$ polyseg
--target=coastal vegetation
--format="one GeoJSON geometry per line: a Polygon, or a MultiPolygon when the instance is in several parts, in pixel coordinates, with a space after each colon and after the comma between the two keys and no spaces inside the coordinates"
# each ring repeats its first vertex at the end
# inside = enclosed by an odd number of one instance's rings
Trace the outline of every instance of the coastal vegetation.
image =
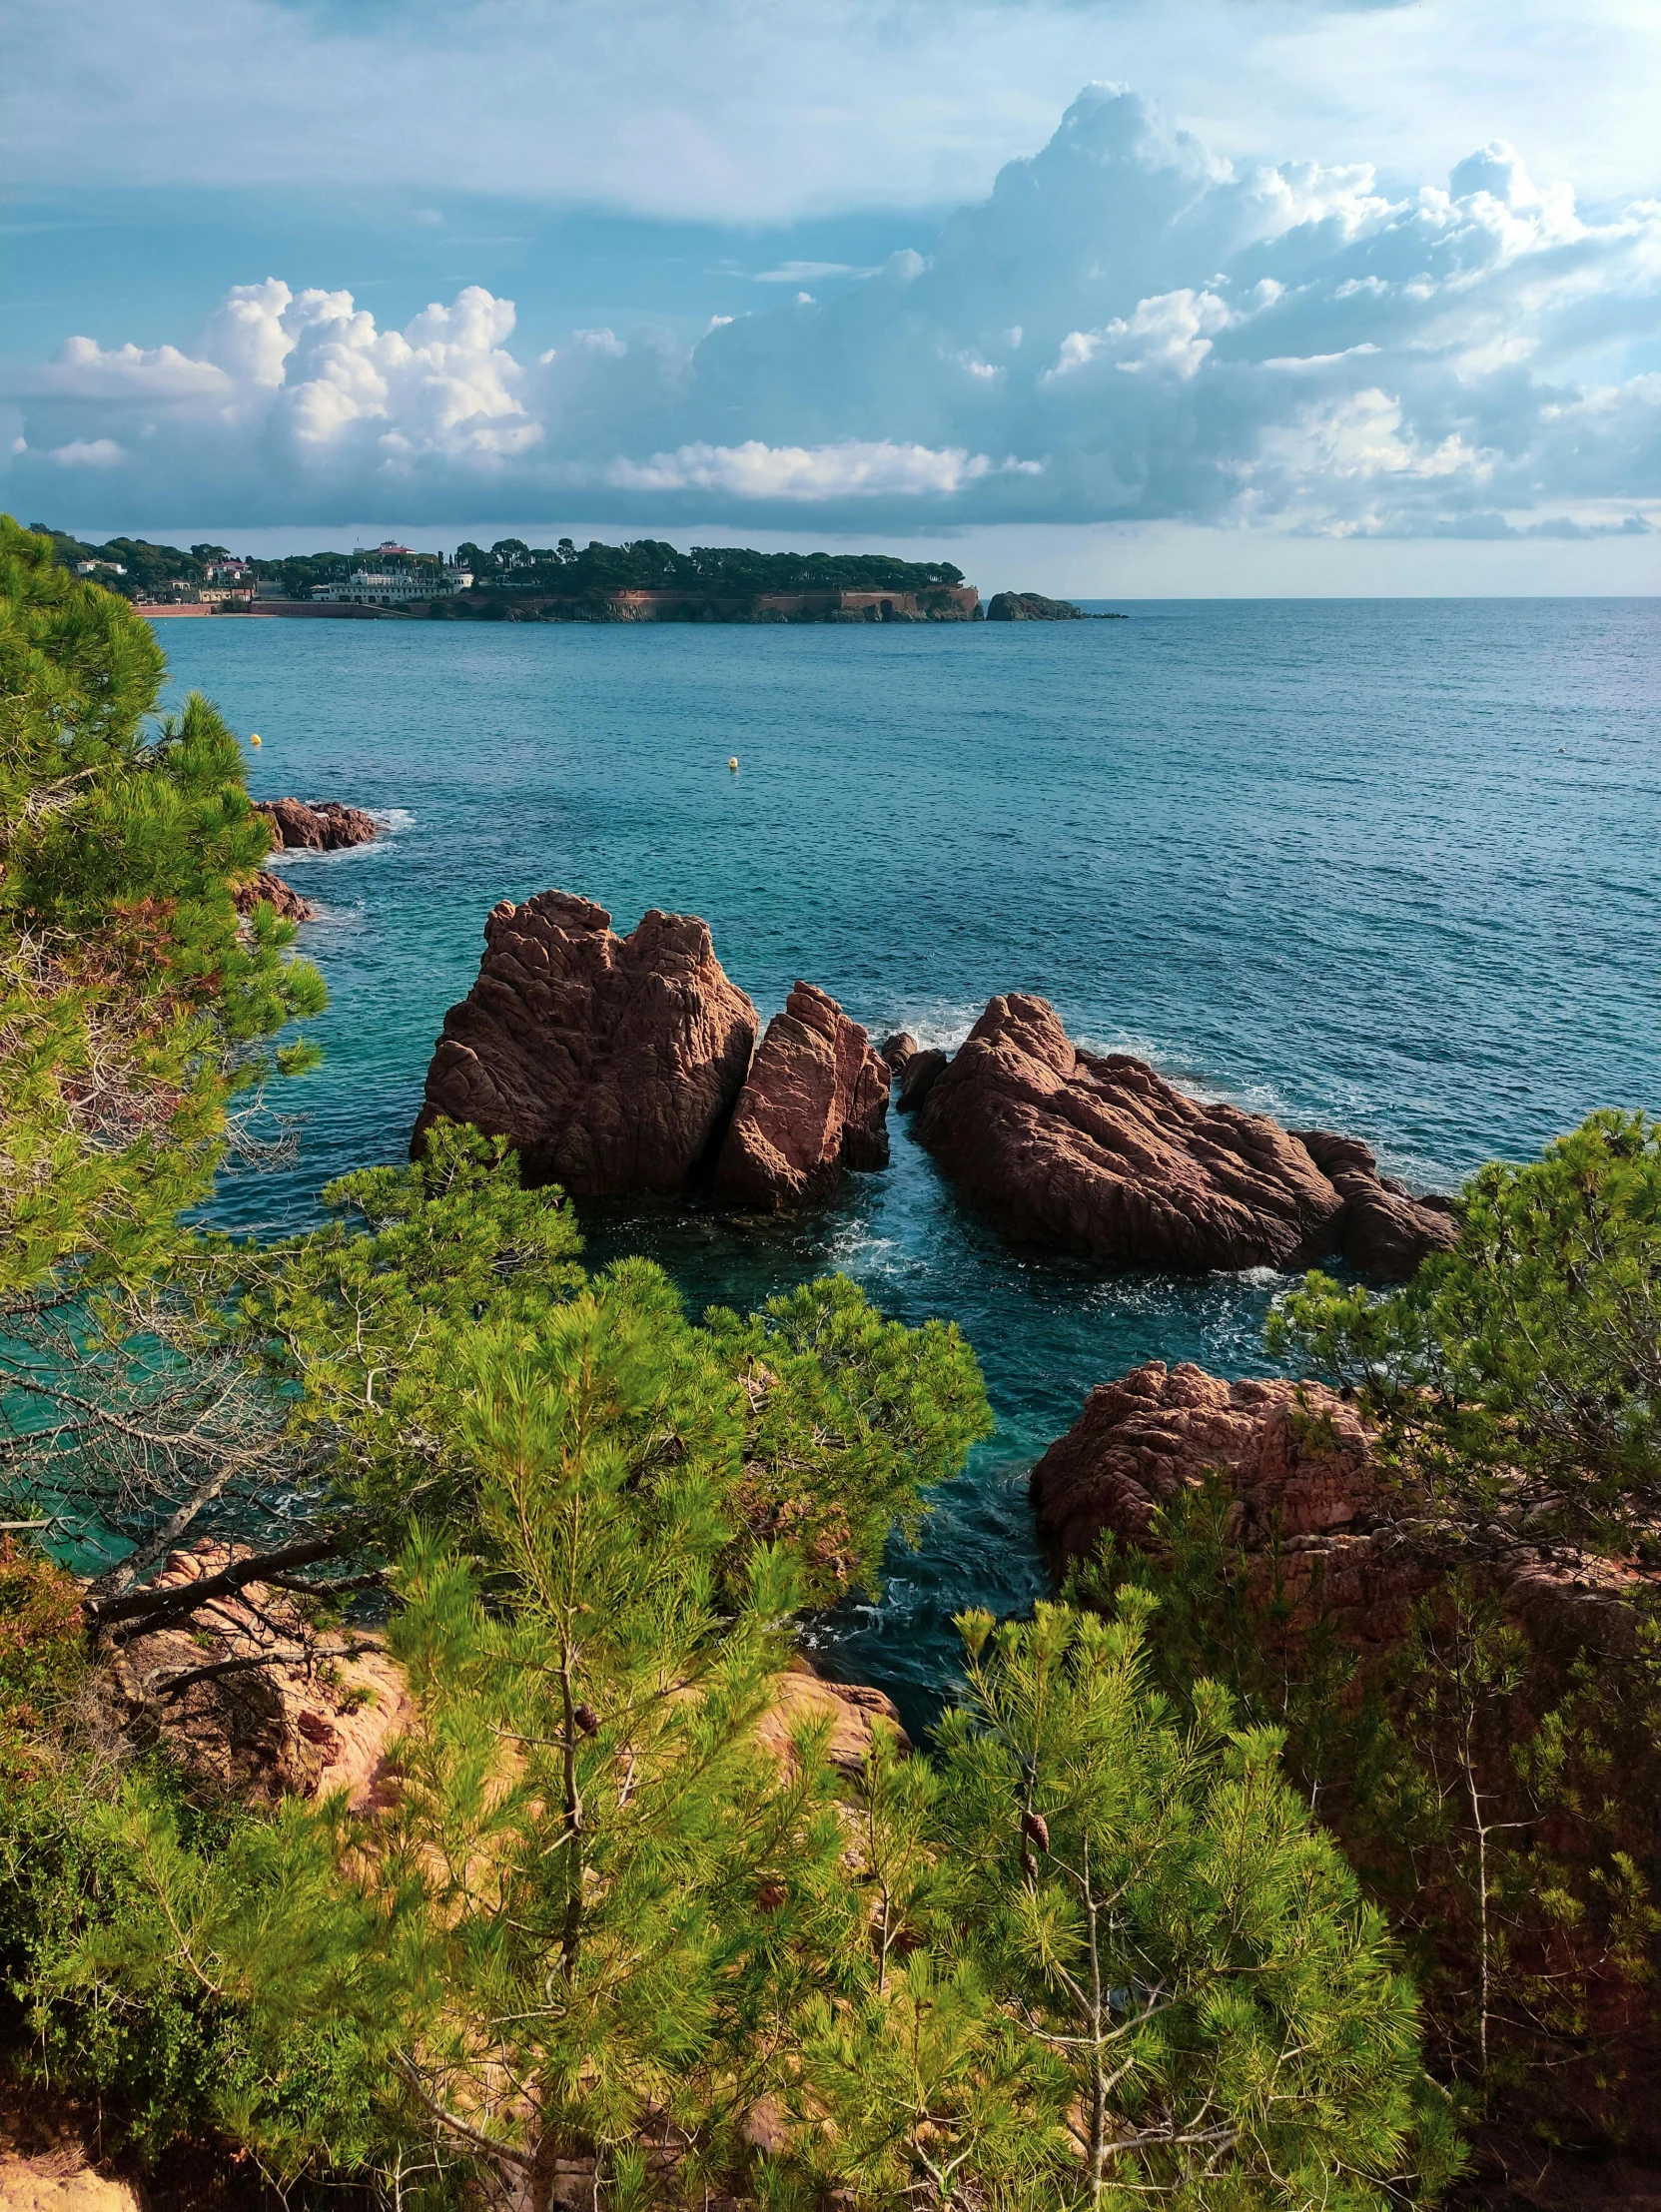
{"type": "Polygon", "coordinates": [[[263,1244],[204,1230],[196,1213],[228,1156],[255,1165],[284,1139],[265,1102],[313,1061],[295,1030],[324,1005],[289,923],[233,899],[268,855],[236,740],[207,700],[156,720],[162,662],[148,624],[32,535],[0,519],[0,926],[6,993],[0,1126],[6,1313],[0,1369],[0,2058],[14,2083],[95,2101],[108,2146],[157,2165],[180,2140],[217,2145],[299,2202],[349,2188],[384,2205],[1113,2206],[1373,2207],[1435,2201],[1459,2169],[1461,2120],[1587,2039],[1590,1998],[1533,1931],[1592,1927],[1641,2006],[1657,1927],[1626,1826],[1625,1747],[1641,1740],[1657,1646],[1633,1634],[1618,1738],[1591,1659],[1518,1728],[1520,1655],[1478,1572],[1489,1549],[1541,1543],[1612,1562],[1643,1557],[1655,1513],[1656,1133],[1644,1122],[1600,1118],[1532,1169],[1486,1171],[1464,1197],[1458,1247],[1381,1297],[1317,1276],[1280,1310],[1285,1349],[1354,1389],[1426,1524],[1476,1533],[1448,1606],[1422,1608],[1394,1680],[1376,1688],[1316,1633],[1290,1650],[1244,1574],[1221,1490],[1200,1489],[1136,1558],[1113,1552],[1029,1621],[963,1616],[960,1687],[930,1744],[914,1751],[878,1712],[856,1762],[833,1765],[826,1719],[787,1702],[804,1615],[866,1588],[991,1423],[978,1363],[955,1326],[888,1322],[842,1277],[697,1318],[648,1260],[585,1267],[577,1215],[558,1187],[526,1188],[507,1145],[440,1118],[410,1165],[366,1165],[325,1189],[321,1227],[263,1244]],[[175,1717],[281,1670],[345,1718],[370,1695],[389,1701],[376,1788],[335,1796],[241,1790],[209,1778],[175,1717]],[[256,1610],[266,1644],[220,1657],[230,1605],[256,1610]],[[1471,1779],[1507,1757],[1530,1815],[1471,1779]],[[138,1676],[165,1634],[172,1672],[138,1676]],[[1602,1821],[1607,1848],[1562,1844],[1602,1821]],[[349,1670],[373,1652],[379,1693],[349,1670]]]}

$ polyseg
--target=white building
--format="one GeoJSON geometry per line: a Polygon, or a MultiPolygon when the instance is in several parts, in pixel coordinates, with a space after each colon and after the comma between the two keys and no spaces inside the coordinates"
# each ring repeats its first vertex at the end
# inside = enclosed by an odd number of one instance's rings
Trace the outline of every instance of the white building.
{"type": "Polygon", "coordinates": [[[396,607],[425,603],[437,598],[450,597],[471,586],[472,572],[445,564],[412,569],[367,567],[355,569],[344,582],[315,586],[312,595],[315,600],[396,607]]]}

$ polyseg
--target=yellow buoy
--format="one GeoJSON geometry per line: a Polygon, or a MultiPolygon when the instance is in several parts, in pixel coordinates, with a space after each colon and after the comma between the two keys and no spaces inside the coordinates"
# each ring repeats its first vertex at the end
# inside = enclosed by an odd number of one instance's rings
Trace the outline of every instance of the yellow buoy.
{"type": "Polygon", "coordinates": [[[736,773],[739,765],[738,760],[736,756],[731,756],[728,762],[729,771],[736,773]]]}
{"type": "Polygon", "coordinates": [[[255,733],[250,736],[249,741],[252,747],[259,748],[262,744],[262,739],[259,734],[255,733]]]}

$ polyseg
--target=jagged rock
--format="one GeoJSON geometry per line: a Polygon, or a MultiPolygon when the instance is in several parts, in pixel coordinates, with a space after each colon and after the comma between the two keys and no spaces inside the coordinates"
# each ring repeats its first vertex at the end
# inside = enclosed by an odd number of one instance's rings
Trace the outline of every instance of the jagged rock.
{"type": "Polygon", "coordinates": [[[1407,1279],[1431,1252],[1451,1249],[1458,1239],[1447,1199],[1427,1201],[1415,1198],[1398,1180],[1380,1175],[1371,1149],[1363,1141],[1322,1130],[1292,1131],[1344,1200],[1338,1233],[1344,1260],[1363,1272],[1386,1279],[1407,1279]]]}
{"type": "Polygon", "coordinates": [[[715,1167],[715,1195],[734,1205],[777,1210],[829,1197],[846,1170],[885,1167],[889,1153],[886,1125],[890,1070],[870,1045],[866,1031],[845,1015],[836,1001],[814,986],[797,982],[783,1011],[772,1019],[743,1086],[715,1167]]]}
{"type": "Polygon", "coordinates": [[[1075,1049],[1049,1002],[1022,994],[993,999],[950,1065],[933,1077],[920,1114],[919,1135],[966,1196],[997,1218],[1011,1234],[1107,1262],[1203,1268],[1303,1267],[1344,1249],[1351,1232],[1357,1249],[1401,1272],[1412,1251],[1443,1248],[1455,1240],[1452,1220],[1391,1191],[1361,1167],[1366,1147],[1345,1145],[1342,1191],[1319,1167],[1306,1144],[1265,1116],[1185,1097],[1142,1061],[1125,1055],[1098,1056],[1075,1049]]]}
{"type": "Polygon", "coordinates": [[[355,847],[371,841],[381,834],[381,826],[370,813],[333,800],[310,805],[289,795],[272,802],[254,802],[253,811],[267,821],[272,830],[274,849],[302,849],[326,851],[355,847]]]}
{"type": "Polygon", "coordinates": [[[256,905],[263,903],[272,905],[280,917],[302,923],[315,919],[315,908],[282,878],[267,870],[261,870],[251,882],[236,888],[234,898],[237,911],[244,916],[251,915],[256,905]]]}
{"type": "Polygon", "coordinates": [[[1274,1379],[1224,1381],[1187,1362],[1171,1368],[1157,1360],[1092,1390],[1076,1423],[1041,1457],[1030,1478],[1039,1536],[1054,1572],[1092,1554],[1105,1530],[1122,1542],[1141,1542],[1157,1510],[1216,1468],[1226,1475],[1237,1500],[1231,1523],[1244,1544],[1261,1540],[1274,1516],[1286,1539],[1369,1525],[1378,1507],[1369,1436],[1351,1405],[1319,1384],[1274,1379]]]}
{"type": "Polygon", "coordinates": [[[439,1114],[509,1138],[518,1149],[525,1176],[582,1194],[679,1193],[713,1161],[749,1067],[758,1025],[754,1007],[723,973],[702,920],[650,910],[627,938],[613,934],[606,910],[571,894],[551,889],[518,906],[503,901],[488,917],[480,973],[466,999],[447,1013],[428,1075],[412,1150],[439,1114]]]}
{"type": "Polygon", "coordinates": [[[916,1039],[908,1032],[891,1033],[883,1042],[879,1049],[881,1057],[895,1076],[900,1073],[906,1061],[919,1050],[916,1039]]]}
{"type": "Polygon", "coordinates": [[[1005,591],[994,595],[987,608],[986,619],[990,621],[1041,620],[1066,620],[1085,619],[1082,609],[1069,602],[1052,599],[1036,593],[1005,591]]]}
{"type": "Polygon", "coordinates": [[[940,1047],[913,1052],[900,1072],[897,1111],[910,1112],[920,1108],[937,1079],[949,1064],[950,1056],[940,1047]]]}

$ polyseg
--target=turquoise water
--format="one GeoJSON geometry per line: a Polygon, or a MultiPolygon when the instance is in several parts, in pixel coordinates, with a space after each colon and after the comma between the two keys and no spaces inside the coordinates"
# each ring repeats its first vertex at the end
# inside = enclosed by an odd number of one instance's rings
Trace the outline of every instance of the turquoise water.
{"type": "MultiPolygon", "coordinates": [[[[1598,1104],[1658,1107],[1656,857],[1661,837],[1661,601],[1141,603],[1114,624],[843,628],[636,628],[200,621],[161,624],[174,698],[199,685],[264,748],[251,756],[255,794],[336,797],[394,813],[396,831],[378,846],[285,867],[325,914],[302,938],[332,985],[324,1069],[284,1095],[302,1119],[295,1165],[226,1178],[220,1216],[262,1230],[308,1221],[322,1180],[351,1165],[402,1156],[442,1012],[470,985],[490,904],[556,884],[599,900],[625,929],[651,904],[704,915],[726,970],[770,1015],[799,976],[824,986],[869,1027],[953,1043],[995,990],[1042,991],[1082,1041],[1144,1053],[1178,1081],[1278,1114],[1364,1134],[1389,1167],[1422,1185],[1446,1185],[1489,1155],[1525,1156],[1598,1104]]],[[[899,1121],[890,1170],[858,1179],[824,1217],[768,1230],[622,1203],[584,1208],[591,1256],[642,1248],[664,1260],[693,1302],[749,1303],[826,1266],[846,1268],[889,1313],[956,1317],[982,1355],[1000,1427],[935,1513],[919,1554],[897,1553],[881,1604],[848,1607],[816,1632],[837,1670],[887,1687],[913,1720],[926,1718],[954,1663],[949,1614],[967,1601],[1019,1609],[1045,1588],[1026,1509],[1026,1471],[1095,1382],[1153,1355],[1256,1372],[1273,1276],[1116,1277],[1016,1254],[960,1210],[899,1121]]]]}

